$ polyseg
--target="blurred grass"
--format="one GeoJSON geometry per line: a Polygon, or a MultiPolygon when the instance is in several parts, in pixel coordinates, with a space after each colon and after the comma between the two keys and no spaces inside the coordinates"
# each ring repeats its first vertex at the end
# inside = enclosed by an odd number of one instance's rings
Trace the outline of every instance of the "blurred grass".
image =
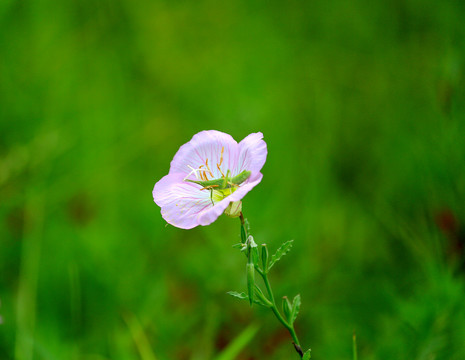
{"type": "Polygon", "coordinates": [[[464,259],[465,125],[465,47],[464,6],[462,1],[399,1],[227,2],[97,1],[6,1],[0,2],[0,274],[0,313],[5,321],[0,327],[0,359],[145,359],[223,359],[229,346],[249,330],[237,359],[285,359],[293,355],[289,337],[265,309],[250,308],[225,295],[228,290],[245,290],[243,259],[231,246],[239,237],[239,223],[222,217],[211,226],[187,231],[165,226],[151,195],[152,186],[167,172],[174,152],[200,130],[213,129],[229,132],[237,141],[254,131],[263,131],[269,150],[263,181],[243,202],[257,242],[267,242],[272,252],[283,240],[295,239],[295,249],[285,257],[270,276],[277,296],[302,294],[303,304],[296,331],[315,359],[350,359],[352,332],[357,331],[358,359],[465,359],[464,259]],[[252,340],[250,324],[259,323],[261,328],[252,340]]]}

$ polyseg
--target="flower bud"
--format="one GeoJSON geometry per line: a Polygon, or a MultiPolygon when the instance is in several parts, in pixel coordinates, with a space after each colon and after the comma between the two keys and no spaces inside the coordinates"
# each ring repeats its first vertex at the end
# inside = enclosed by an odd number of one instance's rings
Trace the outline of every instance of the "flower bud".
{"type": "Polygon", "coordinates": [[[242,212],[242,203],[241,201],[237,201],[235,202],[231,202],[225,210],[224,213],[228,216],[234,218],[239,217],[241,212],[242,212]]]}
{"type": "Polygon", "coordinates": [[[254,298],[254,292],[255,284],[254,280],[255,274],[254,264],[252,263],[247,263],[246,267],[247,273],[247,282],[248,294],[250,305],[251,306],[252,306],[254,298]]]}
{"type": "Polygon", "coordinates": [[[282,306],[283,312],[285,316],[287,321],[290,322],[291,316],[291,310],[292,306],[290,302],[287,297],[288,296],[284,296],[282,302],[282,306]]]}
{"type": "Polygon", "coordinates": [[[265,273],[267,273],[268,267],[268,255],[269,257],[268,250],[266,244],[262,244],[261,250],[261,254],[262,268],[265,273]]]}
{"type": "Polygon", "coordinates": [[[252,248],[256,248],[257,246],[257,244],[256,244],[252,235],[249,235],[248,238],[248,245],[252,248]]]}

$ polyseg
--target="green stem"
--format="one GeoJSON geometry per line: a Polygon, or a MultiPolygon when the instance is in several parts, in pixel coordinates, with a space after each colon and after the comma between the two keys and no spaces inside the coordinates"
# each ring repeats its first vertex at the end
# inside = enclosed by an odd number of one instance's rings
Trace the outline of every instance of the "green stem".
{"type": "Polygon", "coordinates": [[[239,216],[240,218],[242,228],[243,226],[244,228],[245,222],[245,221],[242,211],[239,216]]]}
{"type": "MultiPolygon", "coordinates": [[[[283,317],[277,308],[275,300],[267,274],[267,269],[262,270],[256,266],[255,269],[263,279],[269,298],[271,304],[270,308],[276,317],[287,330],[290,334],[294,342],[294,346],[300,357],[303,357],[303,353],[296,333],[293,324],[289,324],[283,317]]],[[[245,232],[247,239],[249,235],[245,228],[245,221],[242,211],[239,217],[241,222],[241,226],[245,232]]]]}
{"type": "Polygon", "coordinates": [[[277,318],[289,332],[293,340],[296,345],[300,346],[300,342],[299,341],[293,325],[290,325],[282,316],[277,308],[272,290],[268,278],[267,274],[262,272],[258,272],[262,277],[266,287],[270,299],[269,299],[272,304],[271,309],[277,318]]]}

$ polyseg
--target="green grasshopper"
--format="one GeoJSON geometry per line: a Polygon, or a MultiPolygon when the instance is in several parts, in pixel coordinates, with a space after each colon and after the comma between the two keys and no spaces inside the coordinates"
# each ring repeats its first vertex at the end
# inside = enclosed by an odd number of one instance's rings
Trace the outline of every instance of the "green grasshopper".
{"type": "MultiPolygon", "coordinates": [[[[202,186],[202,190],[206,189],[211,191],[210,197],[213,205],[214,205],[213,198],[213,190],[220,190],[234,189],[247,180],[251,176],[251,171],[244,170],[239,174],[234,177],[230,178],[230,172],[228,169],[226,176],[219,179],[207,180],[195,180],[185,179],[185,181],[194,183],[202,186]]],[[[235,190],[232,190],[228,195],[229,195],[235,190]]]]}
{"type": "Polygon", "coordinates": [[[218,190],[221,190],[238,186],[248,179],[251,175],[251,171],[244,170],[239,174],[232,178],[229,178],[230,171],[228,170],[227,175],[219,179],[207,180],[193,180],[187,179],[184,181],[195,183],[203,187],[203,189],[218,188],[218,190]]]}

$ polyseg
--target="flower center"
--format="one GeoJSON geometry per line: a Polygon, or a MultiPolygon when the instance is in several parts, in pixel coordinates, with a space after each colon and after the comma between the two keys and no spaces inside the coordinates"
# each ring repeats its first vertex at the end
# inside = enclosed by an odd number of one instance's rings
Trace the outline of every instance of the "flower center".
{"type": "Polygon", "coordinates": [[[227,170],[226,175],[222,172],[221,166],[223,162],[224,146],[221,150],[220,161],[216,165],[218,170],[221,174],[221,178],[215,179],[208,162],[208,157],[205,161],[205,164],[201,165],[196,169],[189,165],[187,166],[192,170],[184,179],[184,181],[191,182],[200,185],[202,190],[209,190],[211,193],[211,198],[213,205],[230,195],[244,182],[250,177],[251,173],[250,171],[245,170],[233,177],[229,169],[227,170]],[[194,174],[197,180],[191,180],[187,178],[194,174]]]}

